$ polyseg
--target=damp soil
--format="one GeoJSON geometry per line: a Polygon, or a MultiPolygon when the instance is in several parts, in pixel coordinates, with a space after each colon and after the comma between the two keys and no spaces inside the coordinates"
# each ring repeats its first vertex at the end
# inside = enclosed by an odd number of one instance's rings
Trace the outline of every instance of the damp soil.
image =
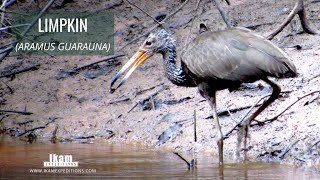
{"type": "MultiPolygon", "coordinates": [[[[197,154],[217,155],[216,134],[211,115],[211,110],[208,104],[198,93],[196,88],[177,87],[169,82],[164,75],[162,57],[158,55],[153,57],[134,72],[126,84],[112,94],[108,92],[111,79],[120,68],[137,49],[144,38],[124,48],[125,57],[118,58],[116,62],[106,62],[98,64],[72,75],[61,73],[65,70],[70,70],[106,58],[101,56],[61,56],[57,57],[41,56],[29,56],[7,57],[0,65],[1,75],[31,67],[38,67],[14,76],[2,77],[0,83],[0,110],[21,111],[25,113],[0,112],[0,129],[3,134],[9,135],[17,141],[38,141],[67,142],[72,141],[86,143],[102,139],[111,143],[142,144],[171,152],[175,151],[184,153],[193,151],[197,154]],[[193,127],[194,113],[196,111],[197,127],[197,142],[194,144],[194,131],[193,127]]],[[[247,154],[250,161],[280,161],[281,163],[298,165],[302,167],[320,170],[319,142],[320,138],[320,103],[319,92],[303,99],[290,108],[273,122],[251,128],[247,154]]],[[[272,41],[288,54],[292,62],[296,65],[299,77],[289,79],[273,79],[285,92],[256,119],[260,121],[274,117],[298,98],[309,92],[320,89],[320,63],[320,36],[301,33],[300,21],[296,18],[277,36],[272,41]]],[[[231,4],[221,3],[234,26],[251,27],[257,33],[265,36],[277,27],[288,15],[295,2],[260,0],[230,0],[231,4]]],[[[115,0],[116,1],[78,1],[66,4],[63,8],[67,10],[92,10],[109,9],[115,14],[115,46],[116,50],[134,38],[144,33],[155,24],[150,18],[127,2],[115,0]]],[[[199,35],[199,24],[204,23],[210,31],[222,30],[226,28],[218,11],[211,1],[202,1],[197,12],[197,17],[193,18],[197,1],[192,1],[168,21],[170,30],[177,39],[179,53],[195,36],[199,35]]],[[[259,81],[231,93],[226,90],[218,92],[217,106],[219,112],[252,105],[263,96],[271,93],[272,89],[263,82],[259,81]]],[[[168,13],[180,5],[181,1],[137,1],[137,5],[154,16],[168,13]]],[[[219,116],[223,132],[229,131],[246,112],[247,109],[223,113],[219,116]]],[[[320,29],[320,2],[305,1],[308,20],[314,28],[320,29]]],[[[234,156],[237,142],[237,133],[233,132],[224,142],[224,157],[236,161],[234,156]]],[[[26,7],[35,5],[27,2],[19,4],[26,7]]],[[[7,40],[2,36],[2,43],[7,40]]]]}

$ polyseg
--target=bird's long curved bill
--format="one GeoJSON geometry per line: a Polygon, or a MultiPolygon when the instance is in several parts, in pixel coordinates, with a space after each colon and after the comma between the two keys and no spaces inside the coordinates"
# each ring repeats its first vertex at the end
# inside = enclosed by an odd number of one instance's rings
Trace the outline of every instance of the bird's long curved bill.
{"type": "Polygon", "coordinates": [[[129,60],[117,73],[113,79],[110,85],[110,89],[109,92],[112,93],[122,85],[123,85],[128,78],[133,72],[137,67],[150,57],[151,56],[146,55],[146,51],[139,51],[135,53],[129,60]],[[129,67],[131,67],[127,73],[124,77],[116,87],[117,88],[113,88],[113,86],[115,83],[120,77],[129,67]]]}

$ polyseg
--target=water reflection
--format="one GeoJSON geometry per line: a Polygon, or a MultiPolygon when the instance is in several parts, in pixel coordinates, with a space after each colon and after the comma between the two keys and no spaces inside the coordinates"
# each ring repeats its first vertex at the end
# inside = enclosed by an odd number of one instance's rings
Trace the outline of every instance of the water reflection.
{"type": "Polygon", "coordinates": [[[7,178],[33,178],[56,177],[91,177],[117,179],[126,179],[157,178],[166,179],[170,178],[185,179],[201,179],[205,178],[212,179],[315,179],[320,178],[319,174],[312,172],[299,170],[298,168],[274,163],[248,163],[244,164],[234,163],[228,163],[222,167],[217,165],[218,160],[209,156],[199,155],[196,157],[197,161],[197,168],[192,171],[188,171],[187,166],[182,160],[172,153],[165,152],[145,147],[129,145],[115,145],[104,143],[87,144],[71,143],[60,143],[56,144],[42,143],[29,144],[19,141],[9,141],[2,139],[0,142],[0,178],[6,177],[7,178]],[[44,173],[43,169],[54,169],[52,168],[43,168],[43,162],[49,160],[49,154],[66,155],[72,155],[74,161],[79,161],[79,167],[75,168],[56,168],[60,172],[48,172],[44,173]],[[84,172],[76,172],[75,169],[77,169],[89,170],[84,172]],[[30,172],[35,169],[41,169],[42,172],[30,172]],[[67,173],[65,169],[72,169],[67,173]],[[61,169],[64,169],[63,173],[61,169]]]}

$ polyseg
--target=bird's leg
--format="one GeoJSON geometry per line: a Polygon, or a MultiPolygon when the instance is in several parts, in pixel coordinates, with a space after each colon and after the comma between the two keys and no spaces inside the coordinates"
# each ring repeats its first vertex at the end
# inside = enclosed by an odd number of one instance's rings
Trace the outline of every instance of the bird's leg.
{"type": "Polygon", "coordinates": [[[217,131],[217,142],[219,154],[219,165],[223,165],[223,136],[217,113],[216,108],[216,92],[214,92],[212,96],[205,96],[205,97],[208,101],[212,109],[213,113],[213,119],[215,126],[215,127],[217,131]]]}
{"type": "MultiPolygon", "coordinates": [[[[249,127],[252,121],[256,117],[267,107],[273,102],[277,99],[281,91],[280,87],[269,79],[266,78],[262,80],[264,81],[270,85],[273,89],[272,93],[269,99],[264,102],[258,109],[258,110],[253,113],[249,118],[245,119],[241,125],[240,132],[239,132],[240,134],[238,138],[238,144],[237,155],[239,155],[241,140],[242,138],[244,141],[244,148],[246,148],[247,143],[247,139],[248,135],[249,127]]],[[[245,160],[246,158],[246,151],[245,153],[245,160]]]]}

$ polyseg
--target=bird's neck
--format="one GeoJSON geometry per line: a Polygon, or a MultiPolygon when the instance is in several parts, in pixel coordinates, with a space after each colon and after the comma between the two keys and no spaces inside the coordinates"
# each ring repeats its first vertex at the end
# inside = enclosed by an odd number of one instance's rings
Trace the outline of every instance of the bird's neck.
{"type": "Polygon", "coordinates": [[[164,65],[166,73],[167,78],[173,83],[176,85],[181,86],[193,87],[197,85],[195,83],[194,81],[188,73],[186,73],[183,62],[182,61],[180,67],[177,67],[176,61],[177,57],[177,54],[174,45],[172,46],[167,48],[165,52],[162,53],[164,60],[164,65]]]}

